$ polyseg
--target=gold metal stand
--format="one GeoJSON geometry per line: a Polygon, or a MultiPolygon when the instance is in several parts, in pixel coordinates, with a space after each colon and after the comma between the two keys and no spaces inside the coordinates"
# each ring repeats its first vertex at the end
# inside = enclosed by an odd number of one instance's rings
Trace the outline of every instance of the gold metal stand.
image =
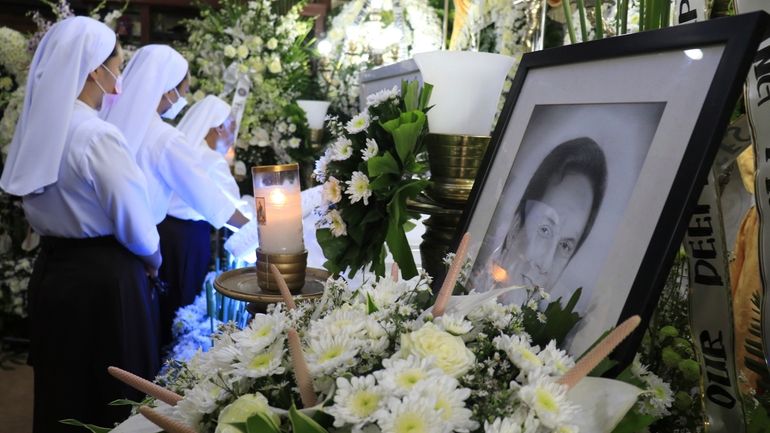
{"type": "Polygon", "coordinates": [[[261,249],[257,249],[257,258],[256,265],[257,281],[259,286],[265,293],[278,294],[280,293],[278,286],[270,270],[271,263],[276,266],[285,280],[289,289],[292,294],[298,294],[302,289],[305,283],[308,254],[306,250],[298,254],[264,254],[261,249]]]}
{"type": "Polygon", "coordinates": [[[430,216],[425,222],[426,229],[420,248],[423,268],[438,281],[446,270],[443,260],[449,250],[454,237],[490,139],[489,137],[436,134],[429,134],[425,139],[431,173],[432,186],[424,193],[406,203],[409,209],[430,216]]]}

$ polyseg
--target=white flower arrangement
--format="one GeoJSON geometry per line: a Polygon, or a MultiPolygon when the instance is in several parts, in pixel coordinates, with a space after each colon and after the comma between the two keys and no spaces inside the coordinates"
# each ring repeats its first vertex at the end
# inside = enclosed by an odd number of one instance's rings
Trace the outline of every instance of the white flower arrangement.
{"type": "MultiPolygon", "coordinates": [[[[282,303],[270,305],[266,314],[257,314],[245,329],[223,326],[209,352],[198,352],[189,363],[172,364],[159,383],[183,395],[175,407],[164,412],[201,433],[233,433],[241,431],[312,433],[374,432],[407,433],[503,433],[514,432],[551,433],[577,432],[580,424],[597,433],[609,433],[634,402],[658,408],[666,404],[660,397],[668,386],[657,378],[647,392],[626,384],[617,389],[618,397],[627,401],[622,408],[612,409],[614,422],[597,421],[582,407],[589,401],[584,394],[609,385],[606,379],[599,379],[571,396],[568,391],[578,383],[574,370],[562,378],[575,362],[551,340],[541,351],[524,329],[531,311],[498,304],[498,296],[517,287],[447,298],[454,279],[445,284],[433,305],[429,275],[422,273],[408,281],[368,276],[362,286],[354,287],[342,279],[328,278],[321,299],[303,301],[286,309],[282,303]],[[511,317],[504,323],[485,314],[492,306],[511,317]],[[640,393],[654,395],[653,399],[639,398],[640,393]],[[455,328],[462,336],[447,331],[455,328]],[[304,407],[297,410],[299,400],[304,407]]],[[[630,333],[639,321],[634,324],[624,323],[607,340],[630,333]]],[[[585,356],[593,364],[581,367],[583,372],[594,368],[599,360],[593,352],[585,356]]]]}
{"type": "Polygon", "coordinates": [[[236,165],[239,161],[247,166],[291,161],[295,151],[301,147],[305,131],[304,113],[295,103],[305,90],[310,81],[310,48],[305,41],[312,24],[312,20],[299,16],[305,2],[296,3],[285,15],[274,12],[274,1],[268,0],[243,2],[228,0],[220,2],[218,9],[203,8],[200,18],[186,21],[191,36],[181,51],[189,61],[192,74],[193,103],[208,94],[215,94],[228,101],[233,99],[239,80],[246,79],[251,84],[239,130],[239,135],[236,144],[236,165]]]}
{"type": "MultiPolygon", "coordinates": [[[[354,0],[345,4],[333,20],[325,38],[318,43],[318,50],[320,54],[319,71],[319,83],[336,111],[347,116],[352,116],[360,110],[359,98],[360,92],[358,75],[361,71],[375,67],[390,64],[410,58],[416,53],[437,50],[442,47],[441,24],[435,11],[426,0],[384,0],[380,1],[354,0]]],[[[380,93],[380,98],[397,97],[398,93],[380,93]]]]}

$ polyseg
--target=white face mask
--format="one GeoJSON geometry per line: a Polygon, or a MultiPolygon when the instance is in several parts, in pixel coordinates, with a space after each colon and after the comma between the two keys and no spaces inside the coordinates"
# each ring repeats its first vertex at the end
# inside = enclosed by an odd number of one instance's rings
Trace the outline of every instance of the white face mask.
{"type": "Polygon", "coordinates": [[[94,79],[94,81],[103,93],[102,98],[102,102],[101,109],[109,109],[117,100],[122,91],[122,75],[117,76],[108,68],[104,65],[99,65],[102,67],[115,79],[114,90],[115,93],[111,93],[107,92],[104,88],[98,81],[94,79]]]}
{"type": "Polygon", "coordinates": [[[174,90],[178,97],[176,101],[172,102],[168,97],[164,95],[168,102],[172,104],[161,116],[162,117],[170,120],[175,118],[182,110],[187,104],[187,100],[179,94],[176,88],[174,90]]]}

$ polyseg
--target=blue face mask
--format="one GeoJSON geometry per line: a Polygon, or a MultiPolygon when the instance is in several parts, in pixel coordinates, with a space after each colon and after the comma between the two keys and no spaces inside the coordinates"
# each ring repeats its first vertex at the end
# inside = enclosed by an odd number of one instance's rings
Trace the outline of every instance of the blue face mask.
{"type": "Polygon", "coordinates": [[[175,118],[182,110],[187,104],[187,100],[178,93],[177,89],[173,89],[177,95],[177,100],[173,103],[164,93],[164,96],[169,103],[171,103],[171,107],[164,112],[161,116],[162,117],[170,120],[175,118]]]}

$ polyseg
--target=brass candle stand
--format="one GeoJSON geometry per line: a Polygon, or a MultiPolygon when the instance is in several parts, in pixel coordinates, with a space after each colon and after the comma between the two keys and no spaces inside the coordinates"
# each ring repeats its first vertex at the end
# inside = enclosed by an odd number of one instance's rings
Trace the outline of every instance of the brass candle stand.
{"type": "Polygon", "coordinates": [[[407,202],[408,209],[430,216],[425,222],[425,231],[420,248],[423,268],[436,279],[445,272],[444,258],[449,251],[480,166],[490,140],[490,136],[471,136],[440,134],[429,134],[425,139],[431,173],[432,186],[415,199],[407,202]]]}
{"type": "Polygon", "coordinates": [[[263,292],[270,294],[280,294],[278,284],[270,270],[270,264],[275,265],[278,269],[283,277],[291,293],[296,295],[301,292],[306,280],[307,258],[308,254],[307,250],[297,254],[265,254],[259,247],[256,252],[257,256],[256,266],[257,280],[259,286],[263,292]]]}

